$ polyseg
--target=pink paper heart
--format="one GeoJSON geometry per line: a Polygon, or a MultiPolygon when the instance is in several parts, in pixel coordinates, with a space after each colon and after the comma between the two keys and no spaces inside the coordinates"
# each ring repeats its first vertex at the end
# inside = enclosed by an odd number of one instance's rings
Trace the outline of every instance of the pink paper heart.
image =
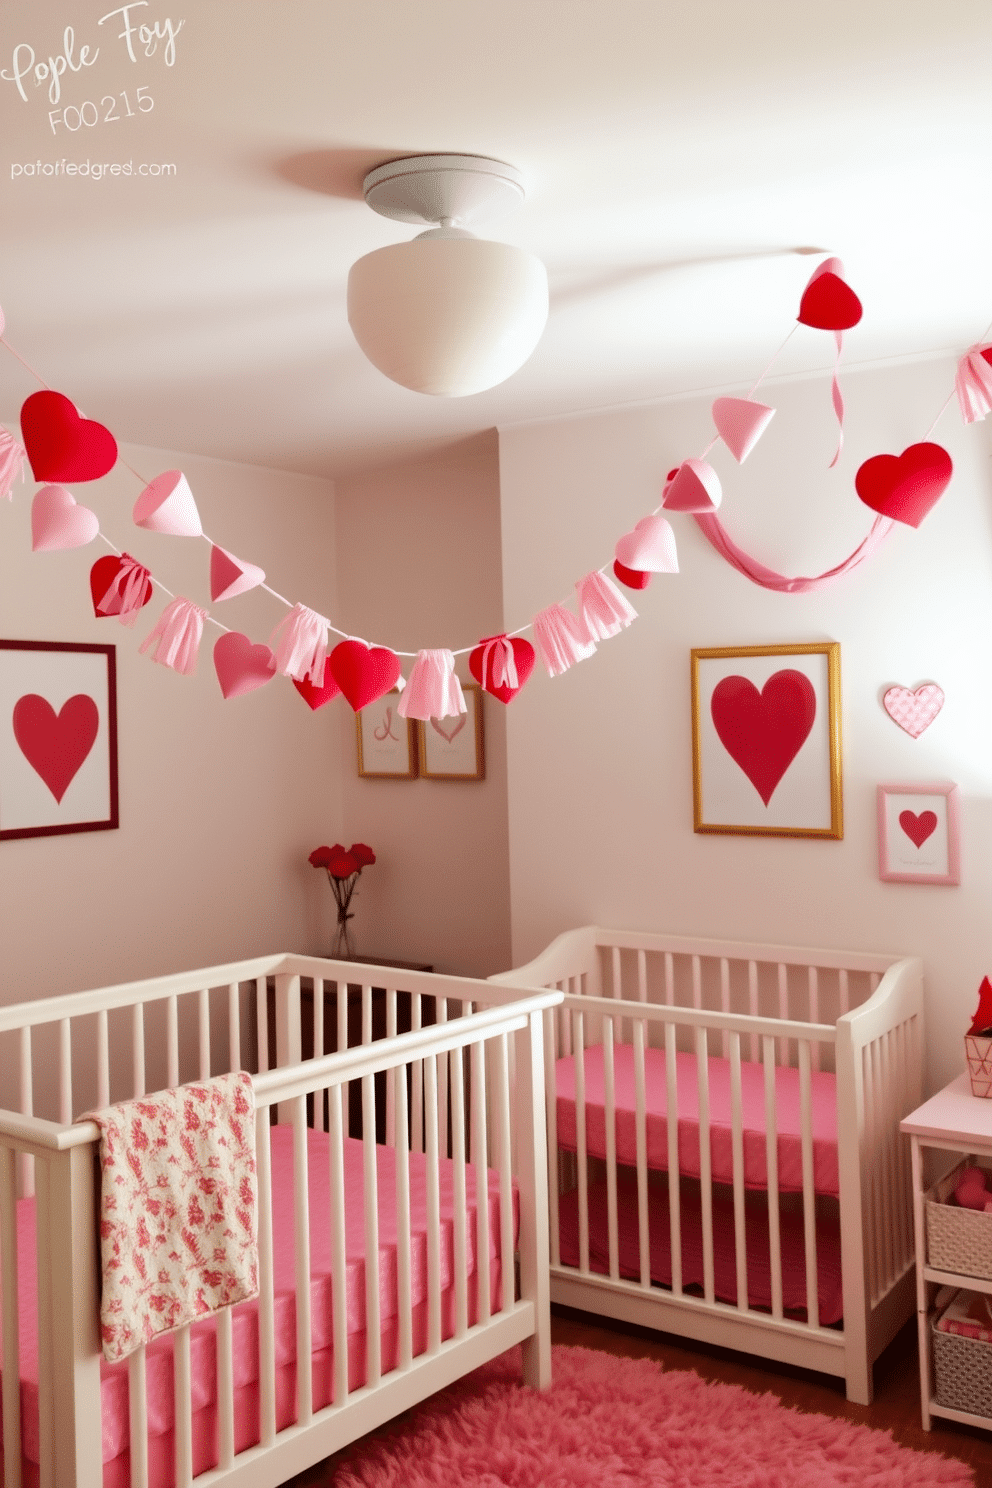
{"type": "Polygon", "coordinates": [[[450,744],[466,725],[467,715],[463,714],[452,720],[450,725],[446,727],[444,721],[434,718],[430,720],[432,727],[450,744]]]}
{"type": "Polygon", "coordinates": [[[634,529],[620,538],[615,547],[615,559],[626,569],[641,572],[678,573],[677,553],[674,533],[669,522],[659,514],[647,516],[636,523],[634,529]]]}
{"type": "Polygon", "coordinates": [[[717,474],[708,462],[693,458],[685,461],[681,464],[667,486],[663,498],[663,506],[668,510],[686,513],[713,513],[719,506],[723,495],[717,474]]]}
{"type": "Polygon", "coordinates": [[[945,694],[937,684],[929,683],[912,690],[899,686],[890,687],[883,696],[883,707],[896,724],[912,737],[917,738],[929,727],[941,710],[945,701],[945,694]]]}
{"type": "Polygon", "coordinates": [[[917,814],[908,809],[901,812],[898,819],[900,826],[905,834],[914,844],[918,850],[937,828],[938,820],[936,813],[930,810],[917,814]]]}
{"type": "Polygon", "coordinates": [[[36,552],[79,548],[91,542],[99,533],[99,520],[93,511],[76,503],[72,493],[63,486],[54,484],[42,487],[34,497],[31,510],[32,550],[36,552]]]}
{"type": "Polygon", "coordinates": [[[215,544],[211,551],[210,574],[211,598],[215,601],[225,600],[249,591],[264,582],[265,574],[260,567],[235,557],[215,544]]]}
{"type": "Polygon", "coordinates": [[[134,506],[133,517],[135,524],[146,529],[170,535],[189,536],[202,536],[203,532],[193,495],[183,473],[178,470],[168,470],[158,476],[143,489],[134,506]]]}
{"type": "Polygon", "coordinates": [[[741,398],[721,397],[714,401],[711,411],[715,426],[721,438],[738,463],[742,463],[757,443],[775,414],[775,409],[756,401],[741,398]]]}
{"type": "Polygon", "coordinates": [[[248,636],[235,632],[228,632],[221,636],[214,646],[213,656],[215,668],[223,696],[227,699],[254,691],[271,681],[276,672],[275,656],[266,644],[253,644],[248,636]]]}

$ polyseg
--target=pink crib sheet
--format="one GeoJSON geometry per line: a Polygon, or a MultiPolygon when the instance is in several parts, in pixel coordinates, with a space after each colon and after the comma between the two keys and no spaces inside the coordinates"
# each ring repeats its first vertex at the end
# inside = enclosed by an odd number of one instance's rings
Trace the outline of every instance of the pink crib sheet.
{"type": "MultiPolygon", "coordinates": [[[[784,1192],[802,1191],[802,1159],[799,1070],[776,1065],[775,1088],[779,1189],[784,1192]]],[[[839,1192],[835,1076],[828,1072],[811,1072],[814,1189],[817,1193],[836,1196],[839,1192]]],[[[746,1188],[767,1189],[764,1066],[741,1060],[744,1178],[746,1188]]],[[[715,1182],[733,1183],[730,1078],[730,1061],[712,1055],[708,1060],[712,1175],[715,1182]]],[[[679,1170],[686,1176],[700,1177],[699,1101],[695,1054],[676,1053],[679,1170]]],[[[647,1162],[650,1169],[664,1171],[668,1168],[666,1062],[664,1050],[649,1048],[645,1052],[647,1162]]],[[[636,1166],[636,1102],[633,1047],[617,1043],[614,1050],[617,1163],[636,1166]]],[[[586,1151],[590,1156],[606,1159],[603,1045],[592,1045],[585,1052],[586,1151]]],[[[577,1151],[574,1056],[559,1058],[556,1068],[558,1144],[564,1150],[577,1151]]]]}
{"type": "MultiPolygon", "coordinates": [[[[824,1327],[841,1321],[843,1313],[840,1235],[837,1215],[817,1217],[816,1233],[819,1321],[824,1327]]],[[[748,1302],[752,1308],[772,1309],[769,1229],[765,1205],[748,1202],[745,1218],[748,1302]]],[[[807,1305],[803,1214],[784,1210],[780,1215],[780,1229],[784,1311],[805,1317],[807,1305]]],[[[713,1192],[714,1285],[716,1299],[732,1304],[737,1302],[736,1245],[732,1196],[713,1192]]],[[[640,1280],[637,1179],[626,1173],[618,1175],[618,1259],[621,1278],[640,1280]]],[[[698,1186],[682,1185],[680,1223],[683,1287],[704,1287],[701,1207],[698,1186]]],[[[670,1221],[667,1190],[651,1185],[648,1200],[651,1281],[670,1288],[672,1280],[670,1221]]],[[[589,1269],[599,1274],[609,1274],[607,1189],[604,1181],[589,1186],[589,1269]]],[[[561,1196],[559,1203],[560,1256],[563,1266],[579,1266],[579,1215],[577,1191],[573,1190],[561,1196]]]]}
{"type": "MultiPolygon", "coordinates": [[[[295,1419],[296,1362],[292,1130],[278,1125],[271,1133],[277,1425],[280,1429],[295,1419]]],[[[329,1139],[325,1133],[308,1131],[310,1219],[313,1408],[320,1408],[333,1400],[333,1321],[330,1237],[329,1139]]],[[[34,1200],[21,1200],[18,1207],[22,1436],[26,1488],[37,1482],[38,1441],[36,1274],[34,1200]]],[[[359,1388],[366,1380],[364,1213],[362,1142],[345,1140],[346,1265],[349,1390],[359,1388]]],[[[398,1348],[395,1153],[390,1147],[378,1146],[379,1293],[383,1373],[396,1366],[398,1348]]],[[[169,1488],[172,1483],[173,1391],[173,1338],[169,1334],[147,1347],[150,1488],[169,1488]]],[[[258,1302],[241,1303],[232,1312],[236,1451],[259,1440],[258,1302]]],[[[207,1318],[191,1327],[191,1368],[193,1383],[194,1470],[197,1474],[216,1464],[216,1322],[207,1318]]],[[[128,1366],[101,1364],[104,1488],[128,1488],[128,1366]]],[[[423,1352],[427,1339],[427,1164],[423,1153],[410,1156],[411,1272],[414,1353],[423,1352]]],[[[440,1162],[442,1336],[454,1333],[454,1242],[453,1163],[440,1162]]],[[[499,1174],[489,1170],[490,1307],[495,1313],[501,1305],[499,1174]]],[[[476,1274],[477,1228],[474,1168],[466,1168],[468,1224],[466,1255],[468,1275],[476,1274]]],[[[469,1323],[476,1321],[477,1287],[469,1284],[469,1323]]],[[[518,1221],[517,1196],[514,1190],[514,1235],[518,1221]]]]}

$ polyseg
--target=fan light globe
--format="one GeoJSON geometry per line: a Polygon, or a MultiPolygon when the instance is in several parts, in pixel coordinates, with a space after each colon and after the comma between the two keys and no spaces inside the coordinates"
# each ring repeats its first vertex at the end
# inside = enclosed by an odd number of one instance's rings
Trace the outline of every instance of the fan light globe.
{"type": "Polygon", "coordinates": [[[472,220],[508,200],[523,197],[518,173],[501,163],[474,157],[437,156],[393,162],[370,173],[365,182],[366,200],[380,213],[402,220],[441,221],[443,225],[408,242],[386,246],[362,257],[350,269],[346,304],[349,324],[363,353],[386,377],[411,390],[432,396],[455,397],[478,393],[502,383],[528,359],[542,335],[548,316],[548,277],[542,261],[520,248],[479,238],[450,224],[456,210],[461,220],[472,220]]]}

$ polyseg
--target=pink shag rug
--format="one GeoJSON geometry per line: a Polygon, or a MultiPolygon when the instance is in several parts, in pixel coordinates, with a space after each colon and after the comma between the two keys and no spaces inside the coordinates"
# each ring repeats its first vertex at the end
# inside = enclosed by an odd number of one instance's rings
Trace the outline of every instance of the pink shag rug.
{"type": "Polygon", "coordinates": [[[961,1462],[900,1447],[887,1432],[785,1407],[772,1394],[755,1395],[736,1385],[709,1384],[691,1372],[665,1372],[655,1361],[623,1358],[581,1348],[554,1346],[552,1389],[543,1393],[521,1388],[518,1349],[478,1370],[367,1441],[335,1472],[335,1488],[590,1488],[974,1488],[972,1470],[961,1462]]]}

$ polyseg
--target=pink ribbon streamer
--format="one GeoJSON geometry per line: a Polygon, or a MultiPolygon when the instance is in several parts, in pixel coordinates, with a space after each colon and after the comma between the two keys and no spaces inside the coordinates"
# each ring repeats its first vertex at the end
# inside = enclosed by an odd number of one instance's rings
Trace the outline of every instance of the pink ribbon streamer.
{"type": "Polygon", "coordinates": [[[19,473],[23,481],[26,452],[7,430],[3,429],[0,432],[0,499],[5,498],[12,501],[12,489],[19,473]]]}
{"type": "Polygon", "coordinates": [[[402,717],[423,720],[466,714],[467,709],[459,680],[454,674],[455,659],[452,651],[445,649],[433,650],[421,650],[418,654],[397,706],[397,713],[402,717]]]}
{"type": "Polygon", "coordinates": [[[307,607],[298,603],[273,631],[269,643],[275,656],[277,672],[299,681],[309,680],[319,687],[323,685],[326,656],[328,620],[307,607]]]}
{"type": "Polygon", "coordinates": [[[636,611],[617,587],[607,576],[597,570],[588,574],[576,583],[581,622],[585,628],[586,638],[590,641],[603,640],[614,636],[633,622],[637,617],[636,611]]]}
{"type": "Polygon", "coordinates": [[[555,604],[536,614],[533,621],[535,645],[542,662],[551,677],[561,675],[577,662],[593,655],[596,649],[595,643],[588,637],[583,622],[560,604],[555,604]]]}
{"type": "Polygon", "coordinates": [[[191,675],[195,672],[197,656],[207,612],[187,599],[180,597],[175,599],[166,607],[155,626],[138,649],[143,655],[157,638],[157,644],[152,656],[155,662],[169,667],[183,675],[191,675]]]}
{"type": "Polygon", "coordinates": [[[976,344],[970,348],[959,361],[955,377],[955,387],[963,420],[967,424],[983,420],[992,410],[992,367],[981,354],[983,347],[976,344]]]}
{"type": "Polygon", "coordinates": [[[832,469],[836,466],[842,453],[844,440],[843,429],[845,407],[838,376],[843,344],[843,331],[834,331],[837,349],[832,378],[831,393],[833,407],[838,424],[838,442],[835,454],[828,467],[832,469]]]}
{"type": "Polygon", "coordinates": [[[120,555],[120,566],[111,584],[98,603],[97,608],[101,614],[115,613],[111,608],[114,600],[120,597],[120,611],[116,612],[121,624],[132,627],[142,607],[142,602],[146,587],[151,578],[150,571],[125,552],[120,555]]]}
{"type": "Polygon", "coordinates": [[[505,635],[488,638],[482,644],[481,673],[483,686],[518,688],[518,678],[513,647],[505,635]]]}
{"type": "Polygon", "coordinates": [[[789,578],[770,569],[743,551],[729,536],[719,519],[714,514],[695,514],[695,521],[703,534],[718,553],[742,575],[761,587],[781,593],[803,593],[815,591],[854,569],[877,550],[895,525],[891,519],[878,515],[862,543],[840,564],[818,576],[789,578]]]}

